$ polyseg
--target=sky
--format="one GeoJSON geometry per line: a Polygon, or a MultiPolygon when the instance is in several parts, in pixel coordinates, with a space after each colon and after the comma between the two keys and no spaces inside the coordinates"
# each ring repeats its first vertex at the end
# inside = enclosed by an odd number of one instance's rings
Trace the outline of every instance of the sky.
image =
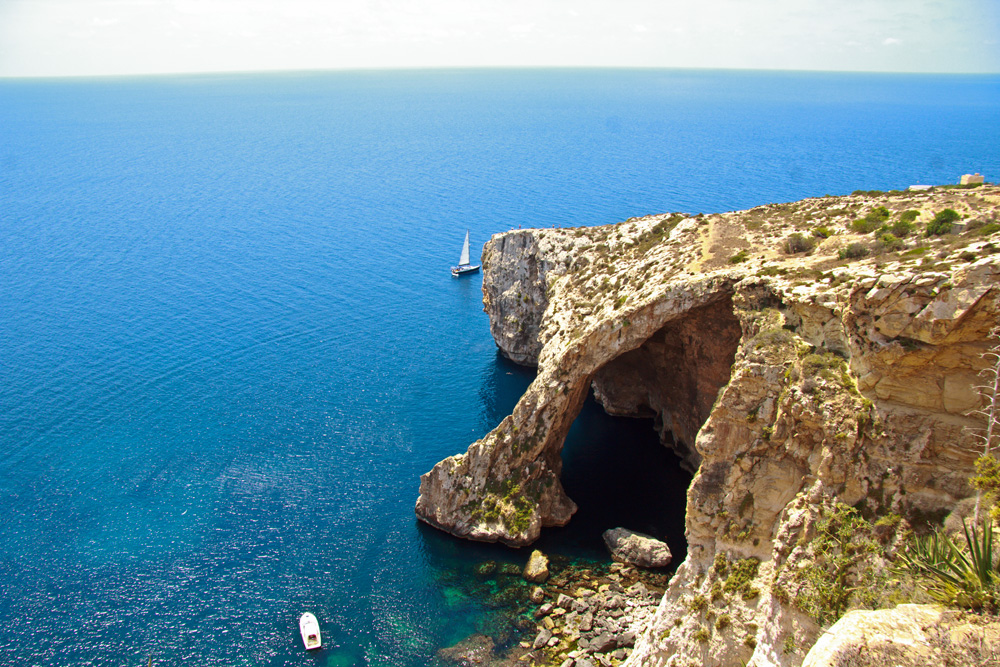
{"type": "Polygon", "coordinates": [[[981,73],[1000,73],[1000,0],[193,0],[0,0],[0,77],[108,75],[181,72],[438,67],[653,67],[981,73]]]}

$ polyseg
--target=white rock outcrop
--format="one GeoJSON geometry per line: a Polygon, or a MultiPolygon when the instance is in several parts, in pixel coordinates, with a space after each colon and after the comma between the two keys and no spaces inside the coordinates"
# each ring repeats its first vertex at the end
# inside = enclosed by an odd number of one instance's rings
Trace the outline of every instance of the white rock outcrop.
{"type": "Polygon", "coordinates": [[[923,667],[927,665],[947,665],[951,667],[986,667],[1000,664],[1000,622],[994,619],[947,610],[931,605],[904,604],[892,609],[848,612],[818,639],[803,661],[802,667],[880,667],[887,664],[896,667],[923,667]]]}

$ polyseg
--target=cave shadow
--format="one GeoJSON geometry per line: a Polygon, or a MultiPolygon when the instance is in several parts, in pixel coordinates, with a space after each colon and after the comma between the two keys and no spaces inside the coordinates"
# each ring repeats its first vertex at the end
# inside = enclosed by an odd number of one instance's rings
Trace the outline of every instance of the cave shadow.
{"type": "Polygon", "coordinates": [[[563,444],[561,481],[567,494],[580,507],[565,529],[543,533],[543,543],[557,542],[559,551],[576,550],[582,554],[606,552],[601,533],[616,526],[648,534],[665,541],[672,551],[672,570],[686,557],[685,523],[687,492],[700,458],[694,447],[695,438],[707,419],[722,388],[728,384],[742,332],[729,292],[691,309],[666,323],[638,346],[610,360],[594,373],[589,393],[563,444]]]}
{"type": "Polygon", "coordinates": [[[686,556],[685,523],[686,494],[693,476],[682,467],[680,458],[660,441],[652,418],[633,418],[608,415],[590,394],[573,424],[562,448],[563,469],[561,481],[568,496],[578,504],[578,510],[566,527],[545,529],[536,546],[547,553],[559,553],[568,557],[605,560],[609,555],[602,538],[603,531],[620,527],[648,534],[666,542],[674,556],[668,570],[674,570],[686,556]]]}

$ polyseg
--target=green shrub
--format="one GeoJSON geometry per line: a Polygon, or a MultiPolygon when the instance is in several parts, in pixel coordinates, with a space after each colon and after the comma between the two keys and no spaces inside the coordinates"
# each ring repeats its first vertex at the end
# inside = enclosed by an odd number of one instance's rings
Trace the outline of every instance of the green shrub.
{"type": "Polygon", "coordinates": [[[959,213],[951,209],[944,209],[936,214],[932,222],[928,223],[925,236],[942,235],[950,233],[954,222],[960,219],[959,213]]]}
{"type": "Polygon", "coordinates": [[[693,638],[700,643],[707,643],[710,638],[710,634],[709,630],[705,626],[701,626],[693,633],[693,638]]]}
{"type": "Polygon", "coordinates": [[[715,554],[713,566],[716,572],[720,576],[724,576],[728,573],[729,561],[724,552],[718,552],[715,554]]]}
{"type": "Polygon", "coordinates": [[[858,233],[870,233],[878,229],[889,220],[890,215],[889,210],[882,206],[878,206],[870,211],[863,219],[854,220],[851,224],[852,230],[858,233]]]}
{"type": "Polygon", "coordinates": [[[809,237],[797,232],[790,235],[786,240],[784,244],[784,249],[787,254],[796,254],[810,251],[816,246],[817,242],[814,237],[809,237]]]}
{"type": "Polygon", "coordinates": [[[859,242],[854,242],[843,248],[838,251],[838,258],[842,260],[849,259],[859,259],[868,255],[870,251],[866,244],[859,242]]]}
{"type": "Polygon", "coordinates": [[[743,262],[747,260],[749,256],[749,252],[747,249],[743,249],[731,256],[728,261],[731,264],[735,264],[743,262]]]}
{"type": "Polygon", "coordinates": [[[1000,230],[1000,223],[991,222],[986,224],[978,230],[979,234],[984,236],[992,234],[1000,230]]]}
{"type": "Polygon", "coordinates": [[[852,231],[863,234],[870,233],[878,229],[881,225],[881,221],[872,221],[865,218],[863,219],[857,219],[851,222],[850,226],[852,231]]]}
{"type": "Polygon", "coordinates": [[[817,525],[816,534],[811,543],[813,559],[795,573],[795,577],[801,582],[795,602],[796,606],[822,625],[834,622],[854,604],[863,603],[862,595],[875,588],[880,571],[872,556],[882,553],[882,548],[872,534],[872,528],[856,509],[838,502],[817,525]]]}
{"type": "Polygon", "coordinates": [[[813,231],[813,236],[824,239],[828,238],[832,235],[832,231],[828,227],[824,226],[818,226],[813,231]]]}
{"type": "Polygon", "coordinates": [[[900,221],[903,222],[914,223],[919,216],[919,210],[912,210],[903,211],[900,215],[900,221]]]}
{"type": "Polygon", "coordinates": [[[732,562],[731,571],[724,585],[724,591],[728,593],[738,593],[746,600],[752,599],[757,596],[760,592],[750,584],[757,575],[760,563],[759,559],[751,557],[752,558],[742,559],[732,562]]]}
{"type": "Polygon", "coordinates": [[[883,206],[878,206],[870,211],[865,217],[867,219],[880,222],[886,222],[890,217],[890,212],[883,206]]]}
{"type": "Polygon", "coordinates": [[[723,612],[716,621],[715,626],[717,630],[723,630],[731,624],[731,618],[729,614],[723,612]]]}
{"type": "Polygon", "coordinates": [[[879,235],[876,245],[880,251],[890,252],[901,249],[905,246],[901,240],[891,233],[887,232],[879,235]]]}
{"type": "Polygon", "coordinates": [[[915,229],[915,226],[912,221],[902,220],[902,219],[892,223],[889,227],[889,231],[897,237],[905,237],[912,233],[915,229]]]}

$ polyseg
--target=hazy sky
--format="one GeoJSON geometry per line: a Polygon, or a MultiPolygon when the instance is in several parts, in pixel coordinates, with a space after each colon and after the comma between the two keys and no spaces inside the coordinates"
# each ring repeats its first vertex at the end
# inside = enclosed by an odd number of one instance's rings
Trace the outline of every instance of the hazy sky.
{"type": "Polygon", "coordinates": [[[0,0],[0,76],[38,76],[203,71],[466,66],[605,66],[803,69],[947,72],[1000,72],[1000,0],[534,0],[0,0]]]}

